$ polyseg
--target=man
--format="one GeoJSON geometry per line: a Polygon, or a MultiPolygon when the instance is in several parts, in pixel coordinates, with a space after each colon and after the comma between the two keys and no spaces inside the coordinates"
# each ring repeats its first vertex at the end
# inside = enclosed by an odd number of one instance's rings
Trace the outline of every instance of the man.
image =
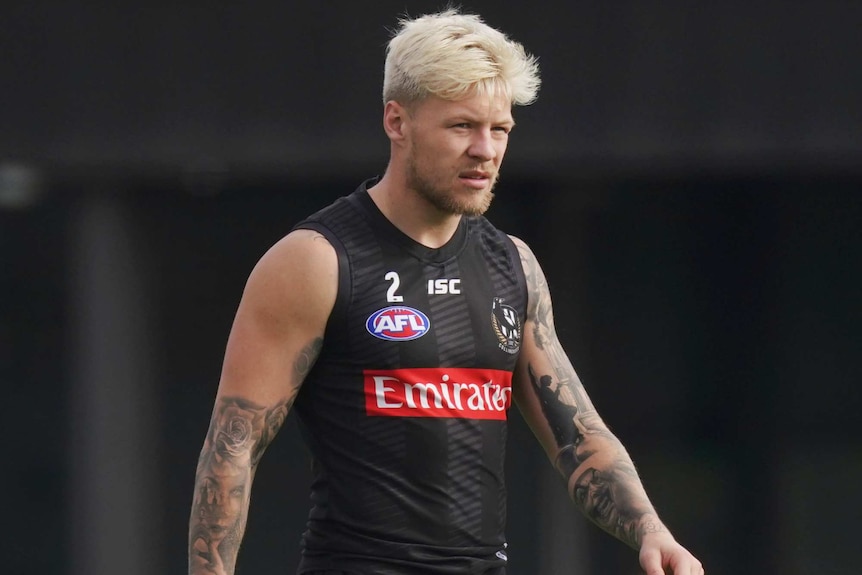
{"type": "Polygon", "coordinates": [[[514,123],[510,108],[534,101],[539,85],[537,62],[522,47],[475,17],[452,10],[403,22],[388,46],[385,70],[383,127],[391,143],[390,162],[383,177],[363,183],[357,191],[302,222],[263,256],[251,273],[230,334],[212,420],[199,460],[190,526],[189,573],[233,574],[246,521],[253,475],[263,452],[294,406],[315,462],[311,503],[299,574],[504,574],[506,565],[504,455],[507,411],[513,399],[558,470],[565,476],[573,501],[599,526],[640,551],[640,563],[648,574],[702,575],[700,563],[671,536],[652,508],[626,451],[598,416],[555,334],[550,297],[543,273],[528,245],[497,230],[484,217],[514,123]]]}

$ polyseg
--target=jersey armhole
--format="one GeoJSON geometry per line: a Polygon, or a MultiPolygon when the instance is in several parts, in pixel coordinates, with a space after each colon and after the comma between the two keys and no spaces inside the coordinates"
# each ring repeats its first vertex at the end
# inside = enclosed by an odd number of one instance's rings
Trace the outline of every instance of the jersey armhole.
{"type": "Polygon", "coordinates": [[[350,267],[349,260],[344,246],[334,233],[322,223],[314,221],[306,221],[296,226],[295,229],[306,229],[318,232],[323,235],[336,251],[338,266],[338,280],[336,300],[327,322],[325,334],[328,340],[333,324],[340,319],[345,317],[351,294],[350,267]]]}
{"type": "Polygon", "coordinates": [[[526,318],[526,311],[529,305],[529,287],[527,284],[526,275],[523,266],[520,253],[513,239],[506,233],[500,232],[503,237],[512,265],[513,270],[516,275],[518,282],[522,287],[522,294],[524,305],[524,318],[526,318]]]}

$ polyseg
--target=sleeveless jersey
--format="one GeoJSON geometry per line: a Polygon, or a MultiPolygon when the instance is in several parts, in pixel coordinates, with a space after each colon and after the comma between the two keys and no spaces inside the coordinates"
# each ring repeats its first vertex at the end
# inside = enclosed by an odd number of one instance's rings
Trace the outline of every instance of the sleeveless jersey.
{"type": "Polygon", "coordinates": [[[378,209],[367,193],[368,181],[349,196],[340,199],[295,227],[320,231],[336,249],[339,265],[338,295],[326,328],[322,352],[299,392],[294,408],[313,459],[312,505],[303,539],[299,572],[334,569],[386,575],[500,573],[506,561],[504,460],[507,414],[512,398],[511,380],[520,347],[528,291],[515,243],[483,217],[463,217],[452,239],[437,250],[423,246],[402,233],[378,209]]]}

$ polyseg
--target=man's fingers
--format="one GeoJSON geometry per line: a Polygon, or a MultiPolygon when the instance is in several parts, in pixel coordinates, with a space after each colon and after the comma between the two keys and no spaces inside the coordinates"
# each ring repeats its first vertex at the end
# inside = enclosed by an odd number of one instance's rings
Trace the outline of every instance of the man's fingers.
{"type": "Polygon", "coordinates": [[[646,575],[664,575],[664,571],[661,564],[661,557],[658,550],[650,550],[642,553],[640,559],[641,566],[644,570],[646,575]]]}

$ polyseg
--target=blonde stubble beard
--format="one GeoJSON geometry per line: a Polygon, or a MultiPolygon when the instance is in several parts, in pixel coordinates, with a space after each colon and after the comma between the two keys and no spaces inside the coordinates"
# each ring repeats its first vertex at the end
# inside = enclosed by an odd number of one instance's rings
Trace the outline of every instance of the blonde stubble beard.
{"type": "Polygon", "coordinates": [[[421,198],[442,212],[455,215],[476,216],[483,215],[489,208],[495,195],[493,190],[499,178],[499,173],[495,173],[494,178],[488,188],[471,194],[468,200],[464,200],[450,188],[445,188],[434,182],[433,177],[423,174],[415,159],[418,155],[415,144],[413,144],[406,162],[406,175],[408,188],[415,191],[421,198]]]}

